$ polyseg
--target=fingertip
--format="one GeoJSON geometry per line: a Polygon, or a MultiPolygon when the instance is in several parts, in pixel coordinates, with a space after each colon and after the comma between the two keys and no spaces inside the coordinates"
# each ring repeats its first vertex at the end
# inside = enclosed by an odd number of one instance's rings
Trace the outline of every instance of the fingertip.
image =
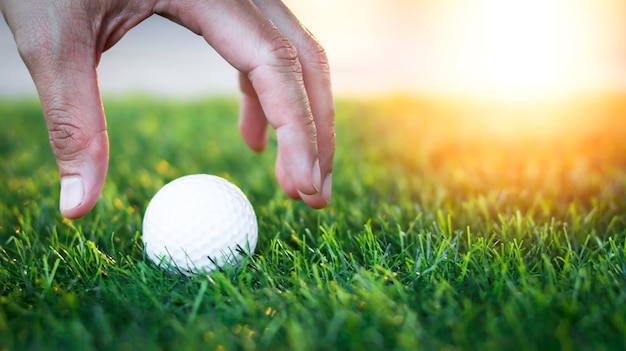
{"type": "Polygon", "coordinates": [[[90,181],[81,175],[69,175],[61,178],[61,184],[59,206],[60,211],[63,216],[69,219],[76,219],[87,215],[93,208],[98,200],[101,189],[101,187],[93,186],[89,187],[90,181]]]}
{"type": "Polygon", "coordinates": [[[85,192],[82,177],[78,176],[66,176],[61,179],[61,184],[59,208],[63,216],[70,218],[75,218],[80,215],[77,210],[84,201],[85,192]]]}
{"type": "Polygon", "coordinates": [[[292,181],[297,190],[302,197],[303,195],[310,196],[315,195],[320,193],[322,189],[322,180],[321,171],[318,159],[313,163],[313,167],[307,170],[304,168],[295,168],[291,169],[291,173],[292,181]]]}
{"type": "Polygon", "coordinates": [[[320,194],[311,195],[299,194],[301,195],[301,199],[310,207],[317,210],[327,207],[328,203],[328,201],[320,194]]]}
{"type": "MultiPolygon", "coordinates": [[[[330,202],[332,191],[332,173],[325,176],[318,191],[315,191],[307,194],[297,188],[293,179],[288,174],[284,167],[277,161],[276,170],[276,176],[283,190],[291,199],[298,200],[302,200],[310,207],[314,209],[322,209],[328,206],[330,202]]],[[[315,174],[312,178],[316,178],[315,174]]]]}
{"type": "Polygon", "coordinates": [[[59,209],[62,215],[67,218],[74,219],[82,217],[86,215],[93,209],[99,198],[103,188],[106,177],[108,165],[108,138],[106,132],[95,134],[88,148],[82,150],[72,161],[57,159],[61,176],[60,187],[59,209]]]}
{"type": "Polygon", "coordinates": [[[326,176],[323,184],[321,194],[327,204],[329,203],[331,198],[332,192],[332,173],[326,176]]]}
{"type": "Polygon", "coordinates": [[[322,188],[321,170],[320,168],[319,159],[315,161],[315,162],[312,169],[312,174],[311,181],[312,179],[312,184],[317,194],[318,193],[319,193],[322,188]]]}
{"type": "Polygon", "coordinates": [[[328,174],[325,178],[319,192],[315,194],[309,195],[301,193],[299,194],[301,199],[309,206],[314,209],[322,209],[328,206],[330,202],[332,191],[332,174],[328,174]]]}

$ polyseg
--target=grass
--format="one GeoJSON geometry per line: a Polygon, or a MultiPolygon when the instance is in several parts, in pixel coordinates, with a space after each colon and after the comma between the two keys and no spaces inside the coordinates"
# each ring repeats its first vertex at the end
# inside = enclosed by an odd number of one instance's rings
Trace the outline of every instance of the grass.
{"type": "Polygon", "coordinates": [[[57,210],[58,177],[37,101],[0,101],[0,277],[0,350],[333,350],[503,350],[626,350],[626,147],[623,97],[599,97],[536,110],[427,99],[391,98],[365,102],[354,100],[338,102],[338,143],[332,207],[318,212],[285,198],[273,180],[274,139],[265,155],[247,151],[236,130],[237,103],[227,99],[191,102],[171,102],[146,99],[112,100],[106,104],[111,142],[110,170],[103,195],[92,214],[75,222],[61,218],[57,210]],[[150,198],[165,182],[189,173],[213,173],[227,178],[242,187],[257,211],[260,237],[256,252],[241,267],[189,278],[164,272],[143,256],[140,220],[150,198]],[[493,117],[526,113],[552,115],[558,123],[525,130],[520,126],[536,123],[494,123],[493,117]]]}

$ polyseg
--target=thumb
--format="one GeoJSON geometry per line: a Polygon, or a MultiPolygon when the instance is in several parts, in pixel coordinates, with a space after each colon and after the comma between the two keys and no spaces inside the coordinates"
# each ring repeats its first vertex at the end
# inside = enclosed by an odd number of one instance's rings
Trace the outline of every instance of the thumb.
{"type": "Polygon", "coordinates": [[[60,198],[59,207],[64,217],[77,218],[85,215],[93,208],[101,192],[106,175],[109,153],[105,117],[98,88],[96,67],[106,40],[99,40],[96,32],[100,26],[96,17],[90,17],[86,10],[89,5],[100,6],[103,2],[65,2],[15,1],[9,5],[0,0],[0,8],[13,32],[18,50],[32,77],[37,89],[48,128],[50,143],[60,171],[60,198]]]}
{"type": "Polygon", "coordinates": [[[94,206],[102,190],[107,170],[109,153],[108,138],[104,113],[98,87],[95,61],[87,59],[81,61],[80,56],[73,59],[65,58],[44,61],[40,60],[33,61],[25,58],[38,91],[47,125],[50,143],[57,162],[60,174],[60,198],[59,207],[62,214],[68,218],[77,218],[86,215],[94,206]]]}

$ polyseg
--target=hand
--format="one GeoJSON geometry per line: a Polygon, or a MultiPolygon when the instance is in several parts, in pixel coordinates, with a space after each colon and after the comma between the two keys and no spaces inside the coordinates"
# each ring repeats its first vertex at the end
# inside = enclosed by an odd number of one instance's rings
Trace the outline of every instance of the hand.
{"type": "Polygon", "coordinates": [[[61,179],[60,210],[68,218],[82,217],[93,208],[101,192],[107,172],[109,150],[106,123],[97,81],[97,67],[102,53],[119,41],[130,29],[151,15],[158,14],[178,23],[200,35],[240,73],[240,85],[243,93],[240,117],[240,130],[245,141],[253,150],[262,151],[267,145],[267,122],[276,130],[278,142],[276,176],[283,190],[292,198],[300,198],[313,208],[324,208],[330,200],[332,164],[335,146],[333,97],[331,91],[328,61],[322,48],[281,1],[275,0],[176,0],[107,0],[95,1],[73,0],[0,0],[0,8],[15,37],[18,49],[36,85],[49,131],[50,142],[58,163],[61,179]]]}

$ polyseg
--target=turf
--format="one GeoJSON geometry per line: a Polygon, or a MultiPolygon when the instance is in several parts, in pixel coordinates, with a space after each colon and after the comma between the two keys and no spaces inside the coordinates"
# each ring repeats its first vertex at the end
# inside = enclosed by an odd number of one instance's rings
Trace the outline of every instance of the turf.
{"type": "Polygon", "coordinates": [[[105,190],[94,211],[82,220],[64,220],[57,211],[58,177],[37,101],[0,101],[0,350],[420,350],[626,350],[626,129],[624,96],[597,96],[539,109],[520,106],[507,107],[434,99],[392,98],[366,101],[344,100],[337,103],[338,148],[334,174],[334,197],[331,207],[319,212],[284,197],[273,177],[275,139],[263,155],[247,150],[237,132],[237,101],[227,99],[181,102],[137,98],[106,101],[111,145],[111,162],[105,190]],[[209,173],[224,176],[240,186],[254,205],[259,221],[259,243],[255,254],[245,259],[241,267],[190,278],[162,271],[144,256],[141,239],[141,217],[152,195],[168,181],[189,173],[209,173]],[[558,121],[548,127],[532,114],[558,121]],[[507,115],[520,117],[507,122],[507,115]]]}

